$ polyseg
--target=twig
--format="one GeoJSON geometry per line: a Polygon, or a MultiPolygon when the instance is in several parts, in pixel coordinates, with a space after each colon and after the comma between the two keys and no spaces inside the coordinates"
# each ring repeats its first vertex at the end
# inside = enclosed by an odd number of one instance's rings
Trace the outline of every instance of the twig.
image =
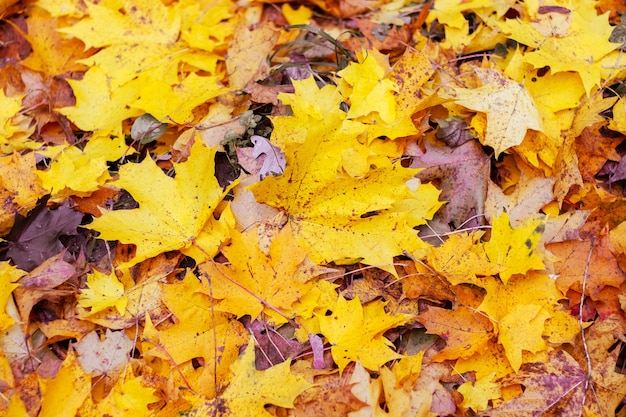
{"type": "Polygon", "coordinates": [[[579,306],[579,324],[586,363],[586,369],[585,374],[586,374],[583,397],[583,402],[581,405],[581,409],[583,409],[586,398],[586,393],[591,381],[591,373],[592,367],[586,339],[583,318],[584,301],[589,268],[592,254],[595,242],[595,238],[592,236],[591,238],[589,251],[583,275],[581,298],[579,306]]]}

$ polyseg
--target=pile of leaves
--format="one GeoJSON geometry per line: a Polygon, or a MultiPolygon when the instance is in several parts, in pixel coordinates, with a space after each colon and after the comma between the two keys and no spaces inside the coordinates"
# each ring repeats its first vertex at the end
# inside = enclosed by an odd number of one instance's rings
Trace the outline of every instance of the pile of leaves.
{"type": "Polygon", "coordinates": [[[290,2],[213,0],[12,0],[0,2],[0,237],[0,411],[10,416],[174,416],[532,416],[626,416],[626,17],[626,5],[610,0],[516,2],[364,0],[290,2]]]}

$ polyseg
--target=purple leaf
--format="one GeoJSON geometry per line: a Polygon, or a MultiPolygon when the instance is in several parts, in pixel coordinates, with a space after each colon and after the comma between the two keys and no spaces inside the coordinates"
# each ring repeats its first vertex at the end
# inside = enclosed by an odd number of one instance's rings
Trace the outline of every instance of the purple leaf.
{"type": "Polygon", "coordinates": [[[36,208],[32,210],[26,218],[18,218],[7,239],[12,242],[6,256],[11,259],[20,269],[31,271],[47,259],[62,252],[65,248],[59,240],[59,236],[76,234],[77,228],[80,224],[84,214],[75,211],[66,203],[55,210],[47,210],[46,205],[47,197],[36,208]]]}
{"type": "Polygon", "coordinates": [[[249,316],[245,316],[242,320],[246,328],[252,332],[257,343],[255,347],[256,367],[259,370],[263,370],[275,365],[283,362],[299,353],[303,350],[302,344],[286,337],[277,330],[263,321],[257,320],[250,322],[249,316]]]}
{"type": "Polygon", "coordinates": [[[456,228],[461,227],[470,216],[483,214],[490,169],[490,161],[476,140],[470,140],[455,148],[435,146],[425,141],[425,152],[421,151],[416,145],[409,154],[413,156],[412,168],[425,168],[415,176],[423,181],[439,180],[441,184],[441,191],[440,200],[448,202],[437,213],[436,218],[445,224],[451,224],[456,228]]]}
{"type": "Polygon", "coordinates": [[[270,174],[281,174],[284,172],[286,160],[285,159],[285,155],[281,153],[280,149],[271,144],[266,138],[256,135],[249,137],[254,145],[253,152],[253,157],[257,158],[262,155],[266,155],[260,171],[261,179],[270,174]]]}

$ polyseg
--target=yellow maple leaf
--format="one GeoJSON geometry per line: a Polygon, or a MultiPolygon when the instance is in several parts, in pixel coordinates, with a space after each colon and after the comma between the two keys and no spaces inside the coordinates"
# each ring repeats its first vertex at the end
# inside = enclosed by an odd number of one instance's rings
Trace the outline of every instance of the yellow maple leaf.
{"type": "Polygon", "coordinates": [[[0,235],[6,235],[14,223],[16,213],[24,215],[36,205],[38,199],[43,196],[45,192],[37,175],[35,155],[31,152],[22,156],[19,152],[15,152],[10,155],[0,157],[0,202],[0,235]]]}
{"type": "Polygon", "coordinates": [[[477,352],[469,358],[461,358],[457,360],[454,366],[456,372],[460,374],[467,372],[474,372],[476,380],[473,383],[469,381],[461,385],[458,389],[464,396],[463,405],[473,409],[475,411],[481,411],[487,409],[489,400],[493,400],[501,397],[501,387],[497,380],[513,372],[503,347],[492,340],[483,352],[477,352]]]}
{"type": "Polygon", "coordinates": [[[269,417],[273,415],[266,411],[265,406],[270,404],[285,408],[293,408],[295,398],[312,385],[303,376],[292,373],[290,369],[290,361],[286,361],[262,371],[258,371],[255,365],[254,340],[250,339],[247,347],[242,356],[232,364],[228,379],[230,383],[220,398],[205,402],[192,412],[192,416],[220,415],[225,417],[230,416],[265,416],[269,417]]]}
{"type": "Polygon", "coordinates": [[[118,279],[114,271],[107,275],[97,270],[92,273],[87,275],[87,289],[83,289],[78,299],[78,305],[84,308],[91,308],[90,314],[95,314],[108,308],[115,307],[120,314],[124,315],[125,313],[128,300],[124,293],[124,286],[118,279]]]}
{"type": "Polygon", "coordinates": [[[455,89],[456,97],[456,103],[473,110],[487,113],[487,126],[483,145],[494,147],[496,157],[509,148],[521,144],[528,129],[542,131],[541,117],[528,91],[520,84],[504,76],[498,71],[491,69],[475,69],[483,85],[479,88],[469,89],[459,88],[455,89]]]}
{"type": "Polygon", "coordinates": [[[522,350],[534,353],[538,352],[547,348],[547,343],[542,337],[545,322],[551,315],[539,305],[529,304],[523,305],[518,305],[511,309],[508,314],[500,319],[499,326],[499,335],[498,340],[505,348],[510,364],[514,370],[518,370],[522,363],[522,350]]]}
{"type": "Polygon", "coordinates": [[[173,9],[162,4],[144,0],[131,0],[124,2],[123,7],[109,3],[87,3],[86,17],[75,23],[71,27],[60,29],[59,31],[81,39],[85,43],[86,48],[99,47],[122,43],[161,43],[165,44],[175,42],[179,32],[181,23],[180,18],[173,9]]]}
{"type": "Polygon", "coordinates": [[[40,71],[49,76],[61,75],[71,71],[83,71],[87,68],[76,60],[89,53],[85,49],[84,44],[77,39],[72,38],[68,39],[58,32],[58,20],[51,17],[47,11],[40,7],[35,6],[29,10],[28,26],[30,30],[23,34],[29,42],[33,52],[20,63],[33,70],[40,71]]]}
{"type": "Polygon", "coordinates": [[[523,226],[516,228],[511,227],[508,214],[504,211],[499,217],[492,219],[492,227],[490,240],[484,244],[485,252],[491,263],[499,266],[499,275],[502,281],[506,284],[510,277],[515,274],[523,274],[531,270],[540,270],[544,268],[543,260],[536,251],[537,246],[541,238],[544,228],[545,221],[540,219],[526,221],[523,226]]]}
{"type": "MultiPolygon", "coordinates": [[[[542,33],[533,23],[520,19],[513,19],[499,20],[495,24],[512,39],[533,49],[525,53],[523,60],[536,68],[549,67],[553,74],[565,71],[575,71],[582,81],[585,90],[588,96],[595,85],[601,85],[602,66],[601,59],[619,46],[608,41],[613,29],[608,20],[608,13],[598,16],[595,8],[597,4],[593,1],[586,0],[577,2],[575,7],[571,11],[571,22],[568,26],[561,29],[562,33],[554,37],[552,32],[542,33]]],[[[549,22],[552,30],[554,30],[554,22],[549,22]]]]}
{"type": "Polygon", "coordinates": [[[416,252],[428,246],[418,238],[413,228],[432,217],[441,204],[437,199],[439,192],[432,184],[421,185],[417,191],[411,191],[406,184],[417,171],[404,168],[398,164],[389,168],[373,170],[366,178],[356,179],[346,174],[332,174],[336,169],[319,165],[324,163],[323,151],[315,156],[318,161],[310,161],[304,156],[309,152],[319,151],[323,147],[310,142],[291,153],[293,163],[288,162],[285,172],[281,177],[269,177],[251,187],[258,201],[286,210],[292,227],[299,243],[316,263],[328,263],[335,261],[352,263],[357,259],[395,274],[395,269],[391,266],[393,257],[401,254],[405,251],[416,252]],[[294,158],[296,151],[301,157],[294,158]]]}
{"type": "Polygon", "coordinates": [[[131,415],[139,417],[143,416],[147,417],[153,415],[153,410],[148,409],[148,404],[161,400],[155,393],[155,388],[150,388],[144,385],[142,376],[133,377],[132,370],[127,366],[125,371],[117,380],[110,393],[102,400],[94,404],[93,400],[89,396],[81,408],[79,415],[82,417],[94,417],[108,415],[112,416],[119,415],[131,415]]]}
{"type": "Polygon", "coordinates": [[[337,73],[344,83],[340,84],[340,90],[349,90],[350,106],[347,117],[355,119],[362,116],[366,116],[373,112],[377,112],[381,119],[386,123],[393,123],[396,118],[396,105],[394,93],[398,91],[398,86],[394,81],[387,77],[390,71],[390,67],[385,56],[376,50],[372,49],[367,52],[363,51],[357,56],[359,63],[353,63],[337,73]]]}
{"type": "MultiPolygon", "coordinates": [[[[558,302],[562,297],[555,284],[554,280],[547,275],[535,272],[530,272],[525,276],[519,275],[511,279],[506,285],[496,279],[489,277],[483,278],[481,286],[486,290],[486,295],[478,309],[487,314],[492,321],[498,335],[498,341],[503,345],[507,358],[514,369],[518,369],[522,362],[522,351],[537,352],[548,347],[544,338],[546,320],[550,318],[552,313],[562,310],[558,302]]],[[[568,328],[563,330],[564,334],[569,332],[568,328]]]]}
{"type": "Polygon", "coordinates": [[[135,244],[137,248],[135,257],[119,267],[131,266],[146,259],[168,251],[190,248],[194,243],[205,227],[210,231],[212,226],[216,231],[208,235],[208,241],[202,243],[201,249],[208,257],[217,253],[218,247],[225,237],[219,221],[213,218],[212,212],[225,195],[214,176],[214,159],[215,149],[206,148],[198,138],[192,148],[188,160],[184,163],[174,164],[176,178],[168,177],[149,157],[138,164],[129,163],[120,168],[120,178],[112,184],[129,192],[140,205],[138,209],[110,211],[102,209],[102,216],[93,220],[89,227],[99,232],[102,239],[118,240],[123,243],[135,244]]]}
{"type": "Polygon", "coordinates": [[[293,311],[291,306],[313,287],[314,283],[310,282],[316,275],[324,273],[325,269],[320,267],[304,268],[307,255],[296,243],[291,227],[287,225],[272,240],[268,254],[263,253],[258,244],[258,233],[255,227],[244,233],[232,232],[230,245],[222,248],[222,254],[228,258],[229,264],[219,264],[212,262],[205,262],[200,267],[201,271],[207,273],[211,283],[206,284],[204,292],[213,298],[222,300],[215,306],[215,310],[231,312],[238,317],[248,314],[253,321],[264,311],[275,322],[283,324],[286,320],[273,309],[277,309],[287,316],[292,316],[293,311]]]}
{"type": "MultiPolygon", "coordinates": [[[[16,322],[14,319],[7,311],[7,305],[14,289],[20,285],[15,282],[27,273],[21,270],[16,267],[9,264],[9,262],[0,262],[0,281],[2,284],[0,287],[0,330],[4,331],[16,322]]],[[[13,303],[12,298],[10,303],[13,303]]]]}
{"type": "Polygon", "coordinates": [[[490,262],[485,251],[483,246],[480,242],[480,238],[485,234],[479,230],[478,232],[463,234],[453,234],[441,245],[431,248],[428,258],[429,264],[438,272],[445,276],[450,283],[454,285],[465,283],[479,283],[480,279],[475,277],[482,275],[482,276],[495,275],[500,269],[498,266],[490,262]]]}
{"type": "Polygon", "coordinates": [[[384,332],[392,328],[404,324],[413,317],[408,314],[390,315],[385,312],[384,307],[385,303],[379,300],[374,301],[363,306],[357,298],[348,301],[340,295],[331,314],[318,314],[320,329],[322,333],[332,345],[331,350],[335,362],[341,373],[349,363],[354,361],[359,360],[366,369],[375,370],[390,360],[401,358],[402,356],[391,349],[392,343],[383,336],[384,332]]]}
{"type": "MultiPolygon", "coordinates": [[[[222,381],[227,378],[230,364],[235,361],[239,354],[239,348],[249,340],[249,334],[241,323],[233,319],[231,314],[212,310],[213,301],[204,292],[203,284],[192,274],[187,274],[185,278],[181,281],[161,286],[163,292],[162,302],[177,320],[174,324],[162,329],[156,329],[147,314],[143,334],[142,351],[144,356],[160,358],[167,363],[172,360],[179,365],[189,364],[193,358],[203,358],[204,366],[197,369],[198,379],[190,381],[193,389],[210,397],[214,396],[217,388],[214,381],[222,381]]],[[[171,375],[177,375],[176,370],[170,369],[171,375]]],[[[146,294],[143,298],[150,298],[146,294]]]]}
{"type": "Polygon", "coordinates": [[[123,137],[111,139],[107,137],[93,137],[82,150],[74,146],[70,146],[64,149],[58,157],[52,163],[50,168],[45,171],[35,171],[41,180],[43,187],[51,192],[55,198],[64,199],[71,195],[84,196],[98,189],[99,185],[103,185],[110,177],[108,170],[107,161],[115,161],[124,155],[128,148],[125,144],[123,137]]]}
{"type": "MultiPolygon", "coordinates": [[[[121,122],[127,118],[149,113],[159,120],[171,119],[182,124],[193,119],[192,109],[212,98],[227,91],[220,83],[224,76],[223,71],[217,68],[218,55],[190,47],[185,40],[189,40],[189,23],[182,24],[183,19],[194,22],[206,13],[191,2],[182,2],[175,7],[144,0],[127,0],[121,5],[104,3],[100,4],[88,3],[83,17],[71,26],[58,30],[83,41],[87,47],[98,47],[103,48],[91,57],[79,61],[89,67],[82,80],[68,80],[76,97],[76,105],[58,110],[83,130],[123,136],[121,122]],[[184,62],[191,71],[180,73],[180,67],[184,62]]],[[[216,4],[225,14],[215,13],[225,18],[231,17],[230,4],[216,4]]],[[[231,31],[226,24],[217,38],[221,38],[231,31]]],[[[214,48],[226,44],[222,41],[203,45],[214,48]]],[[[212,16],[209,20],[215,27],[218,23],[212,16]]]]}
{"type": "Polygon", "coordinates": [[[299,244],[308,252],[311,259],[317,263],[328,263],[332,261],[353,262],[360,259],[369,264],[378,266],[395,274],[395,270],[391,265],[393,257],[405,251],[411,252],[423,250],[426,246],[412,229],[433,216],[442,203],[438,201],[439,192],[431,183],[409,188],[406,183],[418,172],[387,161],[373,168],[366,163],[359,179],[349,174],[343,160],[354,161],[352,150],[367,146],[358,142],[370,143],[366,132],[363,140],[358,136],[364,132],[360,123],[347,121],[344,112],[340,110],[341,97],[331,85],[318,89],[314,81],[303,80],[299,83],[294,82],[297,94],[281,96],[281,100],[291,105],[294,115],[274,119],[275,131],[285,144],[287,165],[284,174],[278,177],[268,177],[250,187],[258,201],[286,211],[299,244]]]}
{"type": "Polygon", "coordinates": [[[6,96],[4,89],[0,88],[0,109],[2,109],[0,113],[0,152],[4,154],[9,154],[15,151],[20,151],[26,149],[36,149],[41,147],[41,143],[35,142],[29,139],[35,128],[31,117],[21,114],[23,95],[6,96]]]}
{"type": "Polygon", "coordinates": [[[42,401],[39,416],[46,417],[51,417],[63,415],[76,415],[76,412],[90,394],[91,390],[90,376],[84,372],[79,364],[73,351],[69,351],[67,356],[63,362],[60,369],[54,377],[50,379],[38,377],[42,393],[41,394],[42,401]]]}

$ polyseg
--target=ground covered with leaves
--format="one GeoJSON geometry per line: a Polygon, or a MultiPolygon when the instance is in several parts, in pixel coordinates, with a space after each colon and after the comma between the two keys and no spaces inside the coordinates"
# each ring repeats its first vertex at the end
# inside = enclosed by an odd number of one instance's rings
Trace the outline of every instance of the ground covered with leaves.
{"type": "Polygon", "coordinates": [[[221,0],[10,0],[0,2],[0,345],[0,414],[14,416],[615,416],[626,416],[626,47],[626,5],[613,0],[530,1],[432,0],[425,2],[375,0],[260,2],[221,0]]]}

